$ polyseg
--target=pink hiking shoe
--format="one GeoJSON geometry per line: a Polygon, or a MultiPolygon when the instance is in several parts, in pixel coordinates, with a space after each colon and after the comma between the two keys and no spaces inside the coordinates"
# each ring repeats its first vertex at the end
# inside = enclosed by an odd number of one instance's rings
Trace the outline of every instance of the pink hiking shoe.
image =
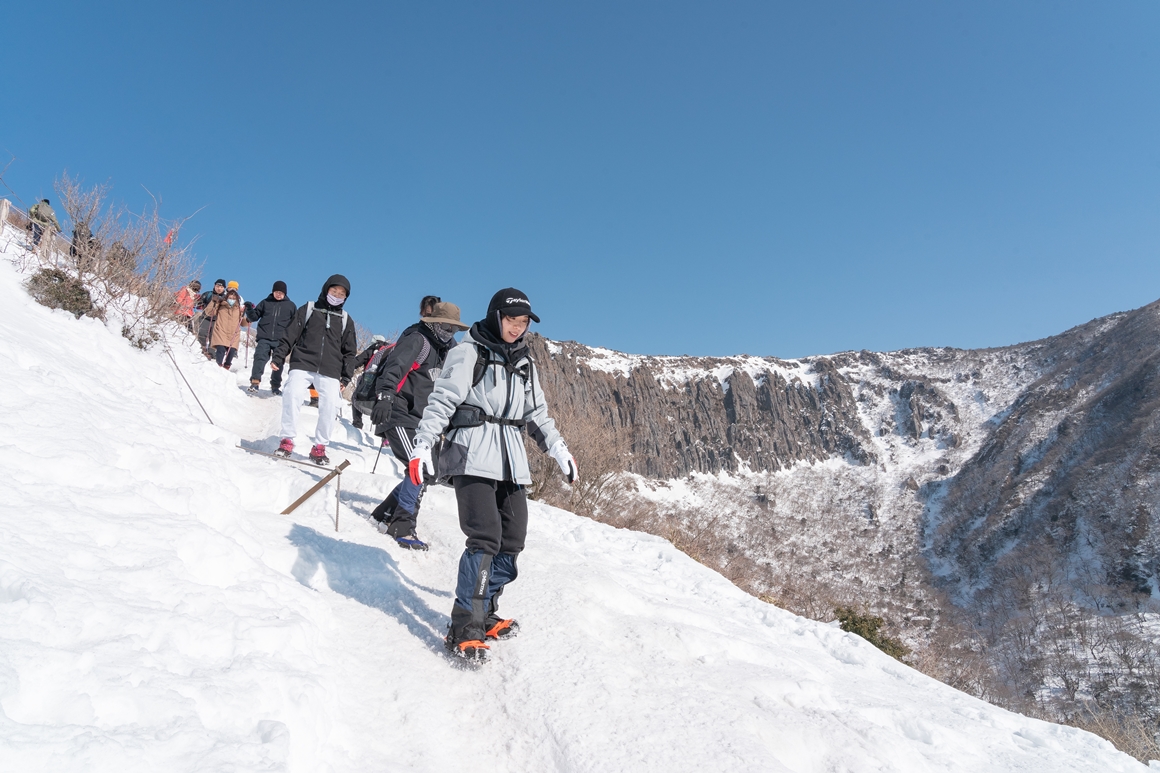
{"type": "Polygon", "coordinates": [[[326,454],[326,447],[320,444],[312,446],[309,456],[312,461],[321,466],[329,464],[330,460],[326,454]]]}
{"type": "Polygon", "coordinates": [[[274,452],[276,456],[288,457],[292,454],[294,446],[293,438],[283,438],[278,449],[274,452]]]}

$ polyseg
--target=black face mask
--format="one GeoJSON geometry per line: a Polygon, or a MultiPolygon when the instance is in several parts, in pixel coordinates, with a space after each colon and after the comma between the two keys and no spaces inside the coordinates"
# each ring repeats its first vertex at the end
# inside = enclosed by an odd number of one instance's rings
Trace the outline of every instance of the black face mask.
{"type": "Polygon", "coordinates": [[[445,323],[424,323],[442,343],[447,343],[453,338],[456,331],[453,327],[445,323]]]}

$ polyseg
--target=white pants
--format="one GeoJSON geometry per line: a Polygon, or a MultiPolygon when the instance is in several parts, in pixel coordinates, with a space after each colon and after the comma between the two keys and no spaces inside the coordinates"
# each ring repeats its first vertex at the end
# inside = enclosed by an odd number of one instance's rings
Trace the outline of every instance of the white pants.
{"type": "Polygon", "coordinates": [[[302,370],[289,370],[283,385],[281,438],[295,438],[297,433],[297,423],[301,407],[309,398],[309,387],[312,382],[319,396],[317,428],[315,434],[315,442],[324,446],[328,445],[340,409],[341,397],[341,388],[338,379],[302,370]]]}

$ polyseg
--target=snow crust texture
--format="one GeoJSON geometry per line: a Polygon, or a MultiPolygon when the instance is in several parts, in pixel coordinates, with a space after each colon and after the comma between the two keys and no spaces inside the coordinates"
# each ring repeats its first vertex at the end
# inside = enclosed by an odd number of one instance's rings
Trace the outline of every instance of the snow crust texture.
{"type": "MultiPolygon", "coordinates": [[[[494,660],[479,670],[458,668],[441,650],[461,541],[452,491],[434,488],[424,500],[419,529],[432,546],[426,555],[400,551],[368,523],[369,512],[399,480],[401,468],[385,456],[371,475],[377,445],[344,422],[330,456],[353,463],[343,479],[337,532],[333,485],[287,517],[278,513],[321,476],[318,471],[245,453],[237,444],[275,445],[279,400],[247,397],[239,388],[249,374],[220,371],[185,340],[173,340],[174,357],[216,423],[209,425],[163,350],[139,351],[102,323],[39,307],[28,298],[8,261],[1,261],[0,290],[10,300],[0,322],[0,439],[0,768],[7,771],[440,771],[481,768],[520,771],[1133,771],[1147,769],[1094,735],[1003,711],[947,687],[889,658],[859,638],[758,601],[656,537],[615,529],[535,503],[519,580],[503,596],[503,611],[520,619],[521,637],[494,645],[494,660]]],[[[0,242],[10,259],[19,248],[10,230],[0,242]]]]}

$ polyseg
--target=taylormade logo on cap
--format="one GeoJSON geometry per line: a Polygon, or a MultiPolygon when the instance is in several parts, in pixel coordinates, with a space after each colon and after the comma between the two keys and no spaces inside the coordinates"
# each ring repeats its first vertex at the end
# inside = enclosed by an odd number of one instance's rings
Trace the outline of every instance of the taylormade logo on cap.
{"type": "Polygon", "coordinates": [[[505,299],[506,304],[522,304],[530,306],[530,302],[524,298],[516,298],[510,297],[505,299]]]}

